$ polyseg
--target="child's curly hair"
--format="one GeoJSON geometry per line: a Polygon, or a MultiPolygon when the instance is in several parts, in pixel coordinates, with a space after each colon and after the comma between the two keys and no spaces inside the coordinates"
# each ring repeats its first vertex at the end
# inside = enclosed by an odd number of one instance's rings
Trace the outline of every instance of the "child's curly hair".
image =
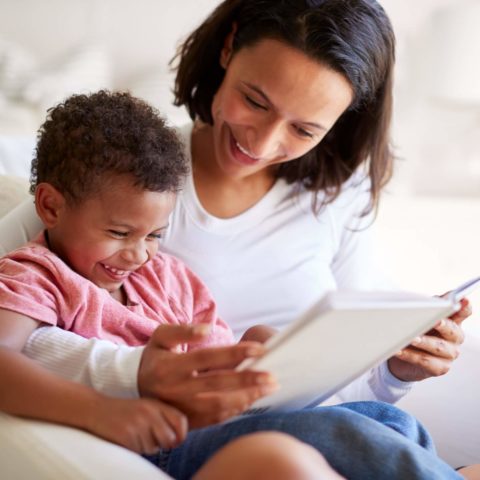
{"type": "Polygon", "coordinates": [[[113,93],[103,90],[89,95],[74,95],[48,111],[47,119],[39,129],[36,153],[31,166],[30,191],[33,195],[37,185],[42,182],[48,182],[56,188],[72,203],[77,203],[98,192],[104,180],[113,175],[131,175],[134,185],[146,190],[159,192],[178,191],[188,170],[183,146],[173,129],[169,127],[154,108],[127,93],[113,93]]]}

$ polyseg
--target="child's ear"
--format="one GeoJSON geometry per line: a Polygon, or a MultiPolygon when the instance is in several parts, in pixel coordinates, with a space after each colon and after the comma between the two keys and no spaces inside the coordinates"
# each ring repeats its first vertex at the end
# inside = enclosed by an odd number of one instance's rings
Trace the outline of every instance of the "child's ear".
{"type": "Polygon", "coordinates": [[[233,52],[233,43],[236,31],[237,31],[237,25],[234,21],[232,28],[230,32],[225,39],[223,47],[220,54],[220,65],[225,69],[226,69],[231,59],[233,52]]]}
{"type": "Polygon", "coordinates": [[[46,228],[52,228],[56,226],[58,222],[60,213],[65,206],[65,197],[55,187],[48,183],[41,183],[36,186],[35,193],[35,203],[36,211],[46,228]]]}

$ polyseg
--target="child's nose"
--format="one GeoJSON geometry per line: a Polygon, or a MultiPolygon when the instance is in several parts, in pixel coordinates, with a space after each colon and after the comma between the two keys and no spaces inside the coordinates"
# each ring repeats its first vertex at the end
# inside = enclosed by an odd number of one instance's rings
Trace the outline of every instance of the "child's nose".
{"type": "Polygon", "coordinates": [[[149,258],[149,254],[147,249],[143,242],[139,242],[139,243],[123,250],[123,254],[122,255],[125,260],[133,265],[138,265],[136,266],[143,265],[149,258]]]}

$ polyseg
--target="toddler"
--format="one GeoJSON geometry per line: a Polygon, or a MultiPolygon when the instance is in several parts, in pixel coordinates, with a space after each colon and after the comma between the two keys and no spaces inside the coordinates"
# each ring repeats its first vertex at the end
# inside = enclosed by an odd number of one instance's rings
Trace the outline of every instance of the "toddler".
{"type": "MultiPolygon", "coordinates": [[[[51,110],[40,132],[35,158],[32,163],[31,191],[34,195],[37,212],[45,227],[35,240],[0,259],[0,409],[11,414],[55,422],[83,429],[140,453],[154,453],[160,448],[170,449],[183,441],[189,428],[187,414],[156,399],[117,399],[102,395],[87,387],[54,376],[22,355],[21,350],[32,331],[42,325],[56,325],[86,337],[105,339],[134,346],[146,344],[159,325],[185,325],[196,343],[182,345],[179,350],[186,352],[194,348],[216,347],[233,343],[232,330],[217,316],[215,304],[201,281],[179,260],[158,251],[159,241],[168,224],[178,190],[188,169],[182,146],[177,137],[151,107],[126,93],[100,92],[90,95],[75,95],[51,110]]],[[[327,478],[339,478],[315,450],[284,434],[257,433],[231,443],[217,453],[198,473],[198,478],[222,478],[227,464],[238,478],[264,478],[266,469],[277,478],[313,478],[312,471],[327,478]],[[249,462],[245,462],[246,439],[249,447],[249,462]]],[[[263,373],[250,371],[254,392],[249,402],[274,390],[275,382],[263,373]]],[[[243,341],[244,357],[261,353],[261,346],[243,341]]]]}

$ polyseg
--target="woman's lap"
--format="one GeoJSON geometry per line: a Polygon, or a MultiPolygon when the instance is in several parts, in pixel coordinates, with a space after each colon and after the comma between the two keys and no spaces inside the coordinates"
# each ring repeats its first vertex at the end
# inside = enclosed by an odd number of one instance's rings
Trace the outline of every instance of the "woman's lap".
{"type": "MultiPolygon", "coordinates": [[[[284,413],[270,413],[244,417],[231,422],[192,431],[181,446],[161,456],[163,464],[159,466],[170,475],[179,480],[188,479],[216,452],[230,441],[243,435],[260,431],[278,431],[290,434],[298,439],[311,445],[321,452],[333,468],[349,479],[381,478],[398,479],[457,479],[462,478],[436,456],[431,439],[426,431],[413,417],[391,405],[378,402],[353,402],[337,406],[316,408],[284,413]]],[[[148,458],[158,464],[159,458],[148,458]]]]}

